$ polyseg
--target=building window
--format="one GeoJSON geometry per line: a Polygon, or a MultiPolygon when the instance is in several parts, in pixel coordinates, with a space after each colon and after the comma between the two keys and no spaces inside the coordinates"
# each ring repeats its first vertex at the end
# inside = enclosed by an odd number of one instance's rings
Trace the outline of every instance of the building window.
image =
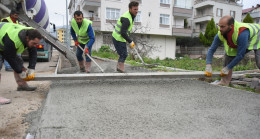
{"type": "Polygon", "coordinates": [[[120,16],[120,9],[108,8],[106,8],[106,19],[111,20],[117,20],[120,16]]]}
{"type": "Polygon", "coordinates": [[[235,17],[235,11],[230,11],[230,17],[231,15],[234,19],[235,17]]]}
{"type": "Polygon", "coordinates": [[[170,0],[160,0],[160,3],[163,4],[170,4],[170,0]]]}
{"type": "Polygon", "coordinates": [[[137,16],[136,16],[134,21],[137,22],[141,22],[141,11],[138,11],[137,16]]]}
{"type": "Polygon", "coordinates": [[[216,16],[221,17],[222,17],[223,11],[223,9],[217,8],[217,11],[216,16]]]}
{"type": "Polygon", "coordinates": [[[160,14],[160,24],[167,25],[169,25],[169,15],[165,14],[160,14]]]}

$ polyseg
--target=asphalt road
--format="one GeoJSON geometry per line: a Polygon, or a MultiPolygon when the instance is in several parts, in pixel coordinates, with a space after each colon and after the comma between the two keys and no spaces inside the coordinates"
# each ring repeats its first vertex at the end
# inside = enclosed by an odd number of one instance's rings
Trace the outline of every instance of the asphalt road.
{"type": "Polygon", "coordinates": [[[201,81],[188,79],[142,79],[136,80],[106,80],[84,81],[57,81],[52,83],[42,114],[35,137],[38,139],[47,139],[54,138],[58,139],[71,138],[83,139],[90,138],[201,138],[214,138],[246,139],[244,138],[256,139],[260,139],[260,95],[255,93],[235,89],[226,87],[216,86],[201,81]]]}

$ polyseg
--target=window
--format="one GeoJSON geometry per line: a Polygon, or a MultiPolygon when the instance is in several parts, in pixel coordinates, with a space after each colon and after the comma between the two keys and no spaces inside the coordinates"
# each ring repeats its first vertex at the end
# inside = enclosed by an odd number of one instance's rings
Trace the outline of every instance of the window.
{"type": "Polygon", "coordinates": [[[230,17],[231,15],[234,19],[235,17],[235,11],[230,11],[230,17]]]}
{"type": "Polygon", "coordinates": [[[120,16],[120,9],[108,8],[106,8],[106,19],[113,20],[117,20],[120,16]]]}
{"type": "Polygon", "coordinates": [[[160,0],[160,3],[163,4],[170,4],[170,0],[160,0]]]}
{"type": "Polygon", "coordinates": [[[216,16],[221,17],[222,17],[223,9],[221,9],[217,8],[217,11],[216,16]]]}
{"type": "Polygon", "coordinates": [[[169,15],[165,14],[160,14],[160,24],[169,25],[169,15]]]}
{"type": "Polygon", "coordinates": [[[141,11],[138,11],[137,16],[136,16],[134,21],[137,22],[141,22],[141,11]]]}

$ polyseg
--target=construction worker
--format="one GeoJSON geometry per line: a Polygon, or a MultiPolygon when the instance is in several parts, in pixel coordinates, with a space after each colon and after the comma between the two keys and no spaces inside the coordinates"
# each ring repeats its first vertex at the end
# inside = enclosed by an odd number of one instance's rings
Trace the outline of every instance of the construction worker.
{"type": "Polygon", "coordinates": [[[117,23],[115,26],[115,28],[112,34],[113,38],[113,43],[117,52],[119,56],[118,62],[117,65],[117,71],[119,72],[123,72],[125,71],[124,64],[126,58],[128,54],[127,55],[126,41],[129,43],[131,48],[135,47],[135,43],[129,38],[130,34],[131,31],[134,24],[134,19],[136,16],[138,12],[138,8],[139,4],[138,2],[133,1],[129,3],[128,8],[129,6],[129,11],[125,12],[117,21],[117,23]]]}
{"type": "Polygon", "coordinates": [[[224,66],[222,70],[221,71],[221,77],[222,77],[220,82],[216,83],[218,85],[229,85],[232,75],[232,71],[233,67],[237,65],[244,57],[244,55],[248,52],[252,50],[254,50],[255,54],[255,58],[257,67],[260,68],[260,34],[260,25],[258,24],[238,23],[240,22],[235,21],[233,17],[229,16],[225,16],[220,19],[218,26],[219,26],[219,29],[218,33],[215,37],[213,42],[209,50],[208,51],[206,63],[205,75],[210,77],[211,75],[212,77],[212,65],[211,67],[212,59],[213,55],[217,48],[221,43],[221,42],[224,43],[225,52],[224,61],[224,66]]]}
{"type": "Polygon", "coordinates": [[[14,71],[14,76],[17,83],[18,84],[17,91],[33,91],[38,87],[29,86],[26,81],[34,80],[35,76],[35,69],[37,58],[37,50],[36,46],[40,41],[42,37],[40,33],[36,30],[30,27],[26,27],[21,25],[10,23],[0,22],[0,71],[2,67],[2,59],[6,59],[13,69],[14,71]],[[29,65],[27,70],[23,65],[23,61],[20,56],[17,56],[22,53],[25,49],[28,49],[29,55],[29,65]]]}
{"type": "Polygon", "coordinates": [[[84,65],[83,55],[82,57],[83,51],[77,46],[81,46],[84,50],[85,55],[87,52],[91,57],[91,51],[93,43],[94,45],[95,39],[94,32],[92,28],[92,21],[91,21],[87,19],[83,18],[83,13],[80,11],[75,11],[74,13],[74,17],[71,22],[71,35],[73,39],[75,42],[75,46],[77,47],[76,52],[77,59],[79,63],[80,69],[81,72],[85,72],[89,73],[91,70],[91,60],[87,55],[85,58],[86,62],[84,65]],[[77,33],[77,37],[76,35],[77,33]]]}
{"type": "MultiPolygon", "coordinates": [[[[11,10],[10,15],[8,17],[1,19],[1,22],[8,22],[12,23],[19,24],[18,19],[18,13],[19,15],[18,11],[14,10],[11,10]]],[[[10,65],[6,60],[4,60],[5,70],[8,71],[13,71],[13,70],[10,65]]]]}

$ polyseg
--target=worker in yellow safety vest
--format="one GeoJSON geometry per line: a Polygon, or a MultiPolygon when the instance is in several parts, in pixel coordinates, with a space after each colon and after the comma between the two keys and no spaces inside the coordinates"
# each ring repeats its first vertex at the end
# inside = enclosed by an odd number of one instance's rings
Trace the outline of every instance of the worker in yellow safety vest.
{"type": "MultiPolygon", "coordinates": [[[[18,20],[18,16],[19,12],[15,10],[11,10],[10,15],[8,17],[1,19],[1,22],[7,22],[12,23],[19,24],[18,20]]],[[[4,60],[5,70],[8,71],[13,71],[13,70],[10,65],[6,60],[4,60]]]]}
{"type": "Polygon", "coordinates": [[[126,58],[128,54],[127,53],[126,42],[128,42],[129,43],[131,48],[135,47],[135,43],[130,38],[130,33],[132,30],[134,24],[134,20],[136,16],[137,16],[139,3],[134,1],[131,1],[128,6],[129,10],[126,12],[118,19],[112,34],[113,43],[117,52],[119,56],[118,62],[117,64],[117,68],[116,68],[118,72],[125,72],[124,63],[126,58]]]}
{"type": "Polygon", "coordinates": [[[241,23],[234,20],[234,18],[230,16],[225,16],[220,19],[218,26],[219,26],[219,30],[215,37],[213,42],[209,50],[208,51],[206,63],[205,75],[210,77],[211,75],[212,77],[212,66],[211,66],[213,55],[219,45],[223,43],[224,45],[225,52],[223,69],[221,71],[221,81],[214,84],[221,85],[229,85],[232,75],[232,71],[233,67],[237,65],[244,57],[246,53],[252,50],[254,50],[255,54],[255,58],[257,67],[260,68],[260,25],[258,24],[241,23]]]}
{"type": "MultiPolygon", "coordinates": [[[[14,76],[17,83],[18,84],[17,91],[33,91],[38,87],[29,86],[26,81],[34,80],[35,76],[35,69],[37,58],[37,50],[36,46],[40,41],[42,38],[41,34],[35,29],[31,27],[26,27],[21,25],[10,23],[0,22],[0,71],[2,67],[1,61],[2,63],[2,59],[6,59],[11,66],[14,71],[14,76]],[[23,61],[20,56],[17,55],[21,54],[21,53],[28,48],[29,56],[29,65],[27,70],[23,65],[23,61]]],[[[0,104],[5,104],[10,102],[10,100],[0,97],[0,104]]],[[[1,72],[0,74],[0,80],[1,78],[1,72]]]]}

